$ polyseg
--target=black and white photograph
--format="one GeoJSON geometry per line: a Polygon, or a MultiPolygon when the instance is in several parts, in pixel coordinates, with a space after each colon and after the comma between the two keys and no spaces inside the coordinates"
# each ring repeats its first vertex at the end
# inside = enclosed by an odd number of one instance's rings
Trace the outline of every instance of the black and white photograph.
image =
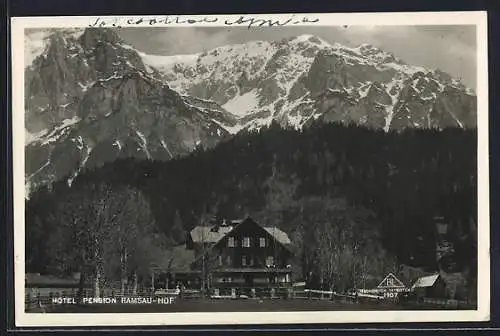
{"type": "Polygon", "coordinates": [[[488,127],[485,13],[474,12],[457,15],[445,12],[414,15],[410,13],[249,15],[140,17],[13,18],[14,157],[16,302],[16,320],[26,325],[75,325],[287,323],[481,321],[489,319],[488,127]]]}

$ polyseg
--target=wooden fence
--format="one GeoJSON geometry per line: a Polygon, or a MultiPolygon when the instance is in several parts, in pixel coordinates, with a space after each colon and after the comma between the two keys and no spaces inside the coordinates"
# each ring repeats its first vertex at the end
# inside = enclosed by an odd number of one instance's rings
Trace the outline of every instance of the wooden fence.
{"type": "Polygon", "coordinates": [[[329,300],[349,304],[357,302],[357,298],[351,295],[341,294],[335,292],[329,291],[314,290],[308,289],[301,290],[295,291],[294,290],[293,297],[295,299],[322,300],[329,300]]]}
{"type": "Polygon", "coordinates": [[[444,308],[453,309],[476,309],[477,305],[477,303],[473,301],[456,300],[450,299],[442,299],[426,298],[422,298],[424,299],[420,302],[424,304],[423,305],[440,307],[444,308]]]}

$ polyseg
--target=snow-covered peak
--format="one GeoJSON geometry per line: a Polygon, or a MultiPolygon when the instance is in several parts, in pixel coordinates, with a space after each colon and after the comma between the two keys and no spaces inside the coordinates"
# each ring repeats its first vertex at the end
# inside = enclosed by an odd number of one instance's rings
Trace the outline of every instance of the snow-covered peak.
{"type": "Polygon", "coordinates": [[[301,34],[303,35],[299,35],[294,38],[293,41],[301,42],[305,42],[315,38],[315,36],[311,34],[301,34]]]}
{"type": "Polygon", "coordinates": [[[44,54],[48,49],[50,45],[51,38],[57,34],[65,38],[71,38],[78,39],[84,32],[84,28],[68,28],[66,29],[40,29],[26,30],[24,38],[24,68],[28,67],[32,65],[34,60],[39,56],[44,54]]]}
{"type": "Polygon", "coordinates": [[[378,48],[377,48],[372,45],[368,43],[364,43],[360,44],[357,48],[357,49],[362,50],[378,50],[378,48]]]}
{"type": "Polygon", "coordinates": [[[367,43],[364,43],[353,49],[359,53],[363,56],[378,64],[387,63],[395,63],[402,64],[403,62],[392,54],[372,45],[367,43]]]}
{"type": "MultiPolygon", "coordinates": [[[[169,86],[182,94],[213,100],[227,111],[238,117],[240,123],[246,127],[260,127],[276,119],[285,120],[290,124],[301,125],[314,113],[311,98],[303,88],[305,78],[310,76],[311,66],[319,59],[317,66],[337,77],[333,82],[335,86],[329,89],[341,89],[358,99],[362,99],[368,95],[381,97],[379,102],[390,116],[402,89],[414,75],[420,73],[427,74],[431,71],[423,67],[406,64],[390,53],[368,43],[353,47],[346,46],[336,42],[331,44],[313,34],[304,34],[275,41],[250,41],[246,43],[221,46],[214,49],[190,55],[167,56],[147,55],[143,57],[144,62],[162,73],[169,86]],[[340,73],[344,71],[353,74],[342,81],[340,73]]],[[[427,82],[413,84],[417,90],[423,90],[427,82]]],[[[388,116],[386,124],[391,123],[388,116]]]]}
{"type": "Polygon", "coordinates": [[[250,42],[239,44],[235,44],[218,47],[200,54],[200,58],[206,63],[210,63],[212,61],[221,61],[233,57],[256,57],[264,55],[274,51],[273,47],[270,42],[264,41],[250,41],[250,42]]]}
{"type": "Polygon", "coordinates": [[[176,55],[166,56],[158,55],[142,54],[143,61],[152,67],[153,67],[160,71],[163,71],[172,67],[176,64],[181,63],[188,63],[192,64],[196,63],[196,59],[200,56],[198,54],[182,55],[176,55]]]}
{"type": "Polygon", "coordinates": [[[24,60],[25,68],[33,64],[34,59],[43,53],[46,49],[48,45],[48,38],[50,37],[50,33],[42,30],[42,31],[33,32],[25,35],[24,44],[24,60]]]}
{"type": "Polygon", "coordinates": [[[75,38],[73,39],[77,39],[79,38],[84,34],[85,30],[85,28],[65,28],[63,29],[58,29],[57,31],[65,36],[75,38]]]}
{"type": "Polygon", "coordinates": [[[300,43],[307,43],[318,46],[319,47],[331,47],[331,45],[327,42],[320,38],[314,35],[310,34],[304,34],[297,36],[292,39],[291,42],[300,43]]]}
{"type": "MultiPolygon", "coordinates": [[[[218,47],[202,52],[190,54],[174,55],[157,55],[140,53],[145,63],[161,72],[169,71],[177,66],[178,71],[180,66],[181,68],[192,67],[210,66],[214,64],[231,63],[243,60],[255,60],[256,58],[268,60],[272,57],[277,50],[283,47],[283,41],[279,42],[271,42],[258,40],[256,41],[250,41],[246,43],[232,44],[218,47]]],[[[331,48],[331,45],[319,37],[309,34],[303,34],[286,40],[288,45],[293,49],[297,49],[297,45],[306,43],[319,48],[331,48]]]]}
{"type": "Polygon", "coordinates": [[[383,54],[388,55],[390,54],[386,52],[379,48],[368,43],[363,43],[353,49],[357,50],[359,53],[366,56],[370,55],[379,54],[383,54]]]}

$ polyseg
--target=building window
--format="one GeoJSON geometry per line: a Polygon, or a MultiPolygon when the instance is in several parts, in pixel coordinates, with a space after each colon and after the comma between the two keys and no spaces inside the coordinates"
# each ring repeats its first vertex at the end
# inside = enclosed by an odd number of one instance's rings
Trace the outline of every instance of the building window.
{"type": "Polygon", "coordinates": [[[249,266],[254,266],[254,259],[251,255],[249,258],[249,266]]]}
{"type": "Polygon", "coordinates": [[[226,262],[229,267],[232,263],[231,256],[227,256],[226,262]]]}
{"type": "Polygon", "coordinates": [[[266,259],[266,266],[273,266],[274,264],[274,257],[272,256],[268,256],[266,259]]]}
{"type": "Polygon", "coordinates": [[[228,237],[228,247],[235,247],[235,241],[234,237],[228,237]]]}
{"type": "Polygon", "coordinates": [[[266,245],[266,238],[260,238],[260,247],[265,247],[266,245]]]}
{"type": "Polygon", "coordinates": [[[390,287],[394,286],[394,279],[390,278],[388,278],[387,281],[387,286],[390,287]]]}
{"type": "Polygon", "coordinates": [[[218,258],[218,262],[219,266],[222,266],[223,264],[223,259],[221,255],[219,255],[218,258]]]}
{"type": "Polygon", "coordinates": [[[242,256],[242,266],[246,266],[247,265],[247,261],[246,256],[242,256]]]}
{"type": "Polygon", "coordinates": [[[250,238],[248,237],[244,237],[242,242],[242,246],[245,247],[250,247],[250,238]]]}

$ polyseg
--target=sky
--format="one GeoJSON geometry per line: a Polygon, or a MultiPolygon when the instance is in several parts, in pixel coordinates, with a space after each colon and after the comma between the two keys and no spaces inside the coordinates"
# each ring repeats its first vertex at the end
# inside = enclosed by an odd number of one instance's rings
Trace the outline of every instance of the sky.
{"type": "Polygon", "coordinates": [[[270,41],[305,34],[311,34],[319,37],[332,44],[336,42],[351,47],[364,43],[368,43],[393,54],[409,64],[418,65],[439,69],[462,81],[466,86],[476,89],[476,31],[475,26],[444,26],[360,26],[259,28],[248,29],[243,27],[177,28],[122,28],[119,33],[123,39],[141,51],[150,54],[164,55],[189,54],[206,51],[222,45],[244,43],[248,41],[263,40],[270,41]]]}

